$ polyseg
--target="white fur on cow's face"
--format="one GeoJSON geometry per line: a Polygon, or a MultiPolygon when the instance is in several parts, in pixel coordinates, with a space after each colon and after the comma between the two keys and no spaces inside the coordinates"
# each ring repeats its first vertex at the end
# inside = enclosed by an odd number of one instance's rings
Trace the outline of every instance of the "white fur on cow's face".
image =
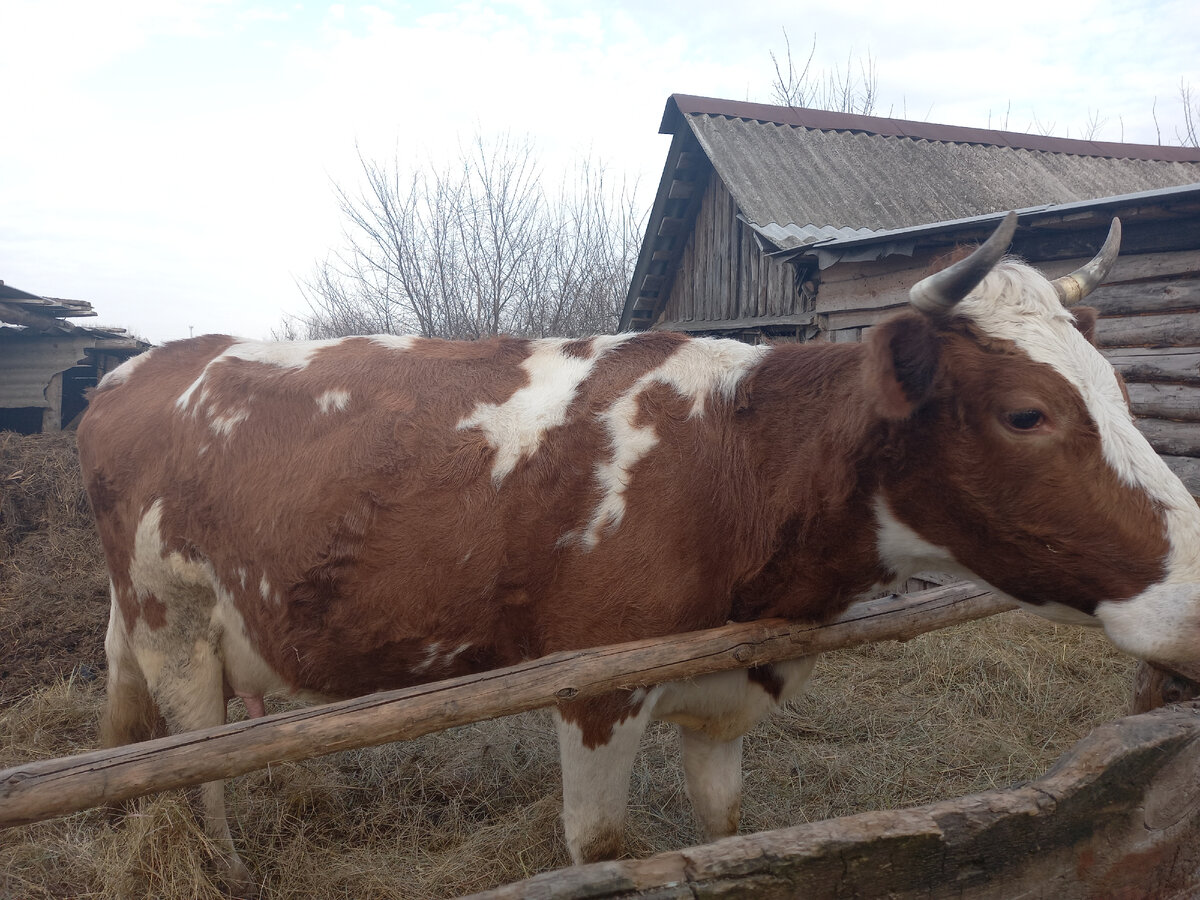
{"type": "Polygon", "coordinates": [[[576,396],[579,386],[591,373],[598,360],[609,350],[630,338],[630,333],[593,339],[590,355],[585,358],[562,352],[568,341],[563,339],[538,340],[532,343],[532,352],[521,364],[529,383],[516,391],[503,404],[481,403],[456,426],[460,430],[479,428],[495,451],[492,473],[493,484],[498,488],[521,460],[536,453],[547,431],[565,422],[568,408],[576,396]]]}
{"type": "Polygon", "coordinates": [[[703,417],[708,399],[717,395],[731,400],[740,381],[771,350],[767,345],[751,346],[735,340],[693,340],[683,344],[659,366],[639,378],[632,387],[614,402],[602,417],[610,442],[612,457],[596,465],[596,478],[602,491],[602,498],[593,513],[582,539],[584,546],[590,549],[598,544],[604,532],[618,527],[624,516],[626,491],[632,478],[632,468],[657,445],[659,438],[652,425],[638,426],[637,421],[641,394],[658,383],[670,386],[682,397],[691,402],[690,417],[703,417]]]}
{"type": "Polygon", "coordinates": [[[1004,261],[989,275],[982,285],[955,308],[989,335],[1011,341],[1036,361],[1051,366],[1078,390],[1099,432],[1104,459],[1123,482],[1147,494],[1164,515],[1170,547],[1165,580],[1136,597],[1119,601],[1102,601],[1095,611],[1114,643],[1131,654],[1165,662],[1193,660],[1200,649],[1200,508],[1177,477],[1136,428],[1111,365],[1074,327],[1071,314],[1063,308],[1052,287],[1039,273],[1019,263],[1004,261]]]}

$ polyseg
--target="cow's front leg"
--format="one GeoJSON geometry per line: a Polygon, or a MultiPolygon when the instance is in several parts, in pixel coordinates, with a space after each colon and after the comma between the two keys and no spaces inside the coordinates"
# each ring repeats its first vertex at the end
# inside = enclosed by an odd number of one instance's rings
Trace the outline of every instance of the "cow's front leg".
{"type": "Polygon", "coordinates": [[[624,691],[561,706],[553,712],[559,740],[563,787],[563,820],[566,842],[573,862],[577,864],[615,858],[622,853],[630,777],[643,732],[651,717],[654,699],[644,691],[624,691]]]}
{"type": "Polygon", "coordinates": [[[705,842],[736,834],[739,825],[742,790],[742,735],[727,740],[711,738],[702,732],[679,726],[680,746],[687,790],[702,837],[705,842]]]}

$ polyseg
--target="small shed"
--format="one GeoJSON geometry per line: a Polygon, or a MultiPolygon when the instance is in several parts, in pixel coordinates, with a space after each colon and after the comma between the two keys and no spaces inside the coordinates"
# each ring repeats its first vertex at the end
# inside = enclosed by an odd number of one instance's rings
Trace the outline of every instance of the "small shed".
{"type": "Polygon", "coordinates": [[[88,301],[46,298],[0,283],[0,429],[27,434],[60,430],[71,426],[86,407],[85,392],[121,362],[151,347],[149,343],[127,334],[123,328],[84,328],[66,320],[97,315],[88,301]]]}

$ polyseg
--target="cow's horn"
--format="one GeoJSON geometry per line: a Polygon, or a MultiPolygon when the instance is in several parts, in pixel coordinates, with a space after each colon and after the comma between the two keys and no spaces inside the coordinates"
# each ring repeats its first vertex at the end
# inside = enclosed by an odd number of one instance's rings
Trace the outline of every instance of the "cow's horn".
{"type": "Polygon", "coordinates": [[[969,256],[940,271],[926,277],[912,287],[910,291],[910,301],[917,308],[932,315],[942,315],[948,312],[978,285],[1004,254],[1012,240],[1017,224],[1016,212],[1010,212],[990,237],[969,256]]]}
{"type": "Polygon", "coordinates": [[[1097,255],[1088,263],[1070,274],[1055,279],[1051,282],[1063,305],[1068,307],[1077,304],[1104,280],[1116,259],[1119,251],[1121,239],[1121,224],[1119,218],[1113,217],[1107,238],[1097,255]]]}

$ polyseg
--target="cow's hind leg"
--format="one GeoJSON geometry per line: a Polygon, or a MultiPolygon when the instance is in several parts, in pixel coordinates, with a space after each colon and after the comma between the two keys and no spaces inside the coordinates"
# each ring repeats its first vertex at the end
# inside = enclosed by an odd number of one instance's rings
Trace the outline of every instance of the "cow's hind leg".
{"type": "Polygon", "coordinates": [[[559,740],[563,783],[563,820],[566,842],[573,862],[577,864],[618,857],[623,849],[626,811],[632,767],[645,729],[650,720],[654,704],[642,691],[631,693],[626,691],[572,704],[566,711],[555,710],[554,717],[559,740]]]}
{"type": "Polygon", "coordinates": [[[159,735],[163,725],[159,711],[152,698],[143,672],[132,650],[115,597],[115,590],[109,587],[113,598],[105,644],[107,663],[106,699],[100,723],[99,743],[102,748],[111,748],[146,740],[159,735]]]}
{"type": "MultiPolygon", "coordinates": [[[[219,634],[211,623],[212,593],[205,585],[159,582],[156,595],[143,595],[145,602],[161,603],[166,621],[154,627],[141,619],[129,635],[115,605],[106,646],[110,666],[108,702],[102,723],[102,744],[110,746],[148,738],[157,730],[160,716],[171,734],[223,725],[226,721],[225,672],[218,646],[219,634]]],[[[223,781],[206,783],[196,788],[198,813],[206,833],[221,855],[218,865],[228,890],[239,896],[254,893],[249,871],[235,850],[226,814],[223,781]]]]}
{"type": "Polygon", "coordinates": [[[699,731],[680,726],[679,731],[681,753],[688,795],[703,839],[709,841],[735,834],[739,826],[742,789],[742,735],[729,739],[715,739],[699,731]]]}
{"type": "MultiPolygon", "coordinates": [[[[213,637],[201,637],[192,644],[190,654],[186,659],[168,661],[151,684],[151,690],[166,718],[170,732],[177,733],[222,725],[226,722],[227,704],[225,695],[223,664],[213,637]]],[[[198,786],[199,810],[206,834],[221,852],[225,871],[223,875],[229,889],[239,895],[253,889],[249,871],[235,850],[227,818],[223,781],[214,781],[198,786]]]]}

